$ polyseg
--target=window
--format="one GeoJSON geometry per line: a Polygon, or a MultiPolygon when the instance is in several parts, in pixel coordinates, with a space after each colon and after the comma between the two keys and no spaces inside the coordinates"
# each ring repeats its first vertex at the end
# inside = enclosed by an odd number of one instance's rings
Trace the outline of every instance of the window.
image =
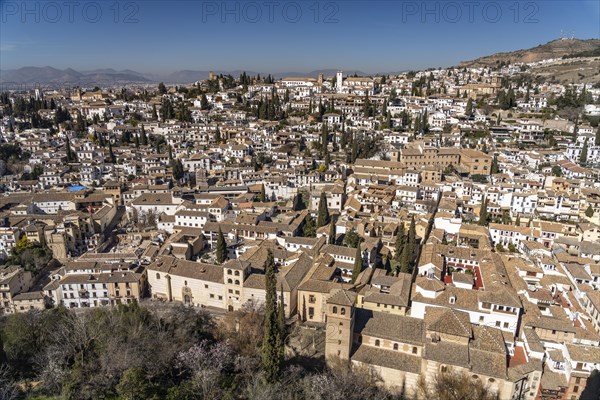
{"type": "Polygon", "coordinates": [[[210,294],[209,296],[211,299],[214,298],[214,294],[210,294]]]}
{"type": "Polygon", "coordinates": [[[234,273],[235,276],[239,276],[240,274],[240,272],[236,270],[234,273]]]}
{"type": "Polygon", "coordinates": [[[337,307],[335,306],[333,306],[332,312],[335,314],[337,314],[337,307]]]}
{"type": "Polygon", "coordinates": [[[232,270],[227,270],[227,274],[230,275],[232,274],[232,270]]]}
{"type": "Polygon", "coordinates": [[[393,350],[399,350],[399,346],[398,343],[394,343],[393,348],[393,350]]]}
{"type": "Polygon", "coordinates": [[[573,389],[573,393],[577,393],[579,388],[578,386],[574,386],[573,389]]]}
{"type": "Polygon", "coordinates": [[[162,279],[161,278],[159,273],[156,273],[156,279],[158,280],[162,279]]]}
{"type": "Polygon", "coordinates": [[[188,283],[186,279],[184,282],[184,286],[188,286],[188,283]]]}
{"type": "Polygon", "coordinates": [[[227,282],[228,284],[232,284],[233,283],[232,279],[228,279],[227,282]]]}
{"type": "Polygon", "coordinates": [[[380,341],[381,340],[377,339],[375,341],[375,346],[378,347],[380,346],[380,341]]]}
{"type": "Polygon", "coordinates": [[[413,346],[412,350],[412,354],[417,354],[418,350],[419,349],[415,346],[413,346]]]}
{"type": "Polygon", "coordinates": [[[235,280],[235,284],[238,285],[240,284],[240,281],[239,280],[235,280]]]}
{"type": "Polygon", "coordinates": [[[208,289],[208,285],[206,284],[204,285],[205,289],[208,289]]]}
{"type": "Polygon", "coordinates": [[[579,384],[581,382],[581,378],[579,377],[577,377],[575,381],[576,384],[579,384]]]}
{"type": "Polygon", "coordinates": [[[343,315],[345,315],[345,308],[343,307],[342,306],[340,314],[343,315]]]}

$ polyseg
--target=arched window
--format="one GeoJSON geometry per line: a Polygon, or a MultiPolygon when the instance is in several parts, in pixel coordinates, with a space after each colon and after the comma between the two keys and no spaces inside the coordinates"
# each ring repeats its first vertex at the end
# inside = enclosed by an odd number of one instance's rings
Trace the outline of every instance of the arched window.
{"type": "Polygon", "coordinates": [[[399,350],[399,346],[398,343],[394,343],[393,348],[393,350],[399,350]]]}
{"type": "Polygon", "coordinates": [[[240,273],[237,269],[234,273],[235,276],[239,276],[240,274],[240,273]]]}
{"type": "Polygon", "coordinates": [[[380,341],[381,340],[377,339],[375,341],[375,346],[378,347],[380,346],[380,341]]]}
{"type": "Polygon", "coordinates": [[[233,274],[232,273],[232,270],[229,270],[228,268],[227,273],[229,275],[233,274]]]}
{"type": "Polygon", "coordinates": [[[334,314],[337,314],[337,307],[335,306],[333,306],[333,310],[332,310],[334,314]]]}
{"type": "Polygon", "coordinates": [[[187,280],[184,281],[184,286],[187,286],[188,284],[187,280]]]}
{"type": "Polygon", "coordinates": [[[228,279],[228,284],[232,284],[232,282],[233,284],[232,279],[228,279]]]}
{"type": "Polygon", "coordinates": [[[238,285],[240,284],[240,281],[239,280],[235,280],[235,284],[238,285]]]}
{"type": "Polygon", "coordinates": [[[345,309],[346,308],[342,307],[340,313],[341,315],[345,315],[345,309]]]}
{"type": "Polygon", "coordinates": [[[156,273],[156,279],[161,279],[160,274],[158,273],[156,273]]]}

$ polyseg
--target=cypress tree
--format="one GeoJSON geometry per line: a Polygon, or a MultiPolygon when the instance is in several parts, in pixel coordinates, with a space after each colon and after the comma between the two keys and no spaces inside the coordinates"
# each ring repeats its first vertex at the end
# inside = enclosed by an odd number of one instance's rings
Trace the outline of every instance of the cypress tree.
{"type": "Polygon", "coordinates": [[[144,125],[142,125],[141,128],[141,144],[145,146],[148,145],[148,137],[145,131],[144,125]]]}
{"type": "Polygon", "coordinates": [[[580,155],[579,162],[581,165],[586,164],[587,160],[588,147],[587,140],[587,138],[584,142],[582,150],[580,155]]]}
{"type": "Polygon", "coordinates": [[[274,259],[271,250],[268,250],[265,271],[265,286],[266,290],[265,309],[265,314],[263,326],[263,340],[261,350],[261,358],[263,371],[266,382],[271,383],[278,381],[281,370],[283,355],[281,348],[283,343],[279,329],[277,304],[276,281],[274,259]]]}
{"type": "Polygon", "coordinates": [[[352,283],[354,283],[362,270],[362,254],[361,250],[360,245],[360,243],[356,249],[356,252],[354,265],[352,273],[352,283]]]}
{"type": "Polygon", "coordinates": [[[409,268],[413,258],[416,245],[416,226],[414,216],[411,217],[411,222],[409,227],[407,244],[404,246],[407,247],[408,264],[409,268]]]}
{"type": "Polygon", "coordinates": [[[410,252],[410,247],[409,245],[405,245],[402,250],[400,258],[399,267],[400,265],[400,272],[406,273],[410,272],[410,257],[409,250],[410,252]]]}
{"type": "Polygon", "coordinates": [[[282,362],[285,354],[285,346],[284,337],[286,329],[285,320],[285,304],[284,299],[283,286],[280,286],[280,293],[278,306],[277,311],[277,320],[278,334],[279,332],[278,339],[279,339],[278,344],[278,348],[280,352],[280,358],[282,362]]]}
{"type": "Polygon", "coordinates": [[[484,226],[486,226],[488,221],[489,217],[487,209],[488,205],[488,201],[484,195],[480,208],[479,219],[479,225],[484,226]]]}
{"type": "Polygon", "coordinates": [[[335,244],[336,242],[336,227],[334,222],[332,221],[331,220],[330,226],[328,242],[330,244],[335,244]]]}
{"type": "Polygon", "coordinates": [[[224,236],[220,227],[219,226],[218,237],[217,235],[216,254],[217,263],[222,264],[226,261],[227,257],[227,247],[226,242],[224,236]]]}
{"type": "Polygon", "coordinates": [[[595,139],[595,144],[596,146],[600,146],[600,124],[596,132],[595,139]]]}
{"type": "Polygon", "coordinates": [[[396,261],[400,261],[401,254],[403,249],[405,245],[405,236],[404,227],[403,223],[401,223],[398,228],[398,230],[395,243],[395,252],[394,256],[396,261]]]}
{"type": "Polygon", "coordinates": [[[109,155],[110,163],[116,164],[116,157],[113,151],[112,144],[112,143],[109,139],[109,155]]]}
{"type": "Polygon", "coordinates": [[[317,221],[317,228],[319,228],[326,225],[329,221],[329,214],[327,205],[327,201],[325,192],[323,191],[321,194],[318,208],[317,221]]]}
{"type": "Polygon", "coordinates": [[[259,196],[259,201],[261,202],[265,202],[266,200],[266,196],[265,187],[263,183],[261,186],[261,190],[259,196]]]}
{"type": "Polygon", "coordinates": [[[520,215],[517,215],[516,219],[515,224],[517,227],[520,226],[520,215]]]}

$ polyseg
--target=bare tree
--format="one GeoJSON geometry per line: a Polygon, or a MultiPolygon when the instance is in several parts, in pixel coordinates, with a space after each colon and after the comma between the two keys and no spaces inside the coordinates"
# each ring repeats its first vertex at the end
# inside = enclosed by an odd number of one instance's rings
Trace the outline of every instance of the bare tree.
{"type": "Polygon", "coordinates": [[[439,372],[430,380],[426,380],[422,374],[420,377],[417,386],[416,394],[418,399],[429,400],[498,400],[498,395],[487,386],[482,383],[480,379],[471,376],[465,372],[456,372],[451,371],[447,372],[439,372]]]}

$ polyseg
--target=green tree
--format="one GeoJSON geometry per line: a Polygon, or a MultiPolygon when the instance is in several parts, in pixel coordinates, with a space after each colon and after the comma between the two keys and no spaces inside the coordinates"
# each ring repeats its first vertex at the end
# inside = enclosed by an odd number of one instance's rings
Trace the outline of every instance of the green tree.
{"type": "Polygon", "coordinates": [[[480,207],[479,218],[479,225],[483,226],[487,226],[489,218],[488,210],[488,201],[486,197],[484,196],[480,207]]]}
{"type": "Polygon", "coordinates": [[[556,165],[554,165],[551,170],[553,176],[558,177],[562,177],[562,170],[560,166],[556,165]]]}
{"type": "Polygon", "coordinates": [[[407,273],[411,272],[410,271],[410,259],[411,257],[409,252],[411,247],[407,243],[402,249],[402,251],[400,257],[399,264],[400,272],[407,273]]]}
{"type": "Polygon", "coordinates": [[[404,224],[400,223],[398,227],[398,231],[396,237],[394,249],[394,256],[395,260],[399,262],[401,257],[402,252],[405,245],[406,240],[404,228],[404,224]]]}
{"type": "Polygon", "coordinates": [[[316,232],[317,226],[316,228],[315,220],[312,216],[308,215],[306,216],[303,228],[303,237],[316,237],[316,232]]]}
{"type": "Polygon", "coordinates": [[[158,91],[160,95],[163,95],[167,93],[167,91],[166,87],[163,82],[160,82],[158,86],[158,91]]]}
{"type": "Polygon", "coordinates": [[[209,103],[207,98],[205,94],[202,94],[201,99],[201,110],[207,110],[209,107],[209,103]]]}
{"type": "Polygon", "coordinates": [[[361,236],[353,229],[352,229],[344,235],[343,243],[348,247],[355,248],[359,247],[359,245],[362,241],[363,240],[361,236]]]}
{"type": "Polygon", "coordinates": [[[330,225],[328,241],[329,244],[335,244],[336,242],[336,226],[333,220],[332,222],[331,220],[330,225]]]}
{"type": "Polygon", "coordinates": [[[353,269],[352,274],[352,283],[354,283],[362,270],[363,265],[362,254],[361,250],[360,245],[356,248],[355,260],[353,269]]]}
{"type": "Polygon", "coordinates": [[[471,116],[473,113],[473,102],[471,98],[469,98],[467,102],[465,113],[466,115],[471,116]]]}
{"type": "Polygon", "coordinates": [[[497,157],[498,156],[494,155],[492,161],[492,163],[490,169],[490,173],[492,174],[496,174],[499,172],[499,168],[498,164],[497,157]]]}
{"type": "Polygon", "coordinates": [[[180,158],[172,161],[173,175],[174,179],[178,181],[182,179],[184,175],[184,167],[180,158]]]}
{"type": "Polygon", "coordinates": [[[585,165],[587,161],[588,148],[587,139],[584,142],[581,152],[580,156],[579,161],[580,164],[585,165]]]}
{"type": "Polygon", "coordinates": [[[227,259],[227,247],[226,242],[224,236],[220,227],[219,228],[216,246],[216,257],[217,261],[219,264],[223,264],[227,259]]]}
{"type": "Polygon", "coordinates": [[[595,144],[596,146],[600,146],[600,123],[599,125],[595,135],[595,144]]]}
{"type": "Polygon", "coordinates": [[[144,125],[142,125],[141,128],[141,143],[143,146],[147,146],[148,144],[148,137],[145,131],[144,125]]]}
{"type": "Polygon", "coordinates": [[[113,150],[112,143],[109,139],[109,162],[113,164],[117,163],[116,162],[116,157],[113,150]]]}
{"type": "Polygon", "coordinates": [[[266,195],[265,188],[264,184],[262,184],[259,196],[259,201],[262,202],[266,202],[266,195]]]}
{"type": "Polygon", "coordinates": [[[591,204],[590,204],[586,210],[585,213],[586,217],[590,218],[593,217],[594,213],[594,210],[591,204]]]}
{"type": "Polygon", "coordinates": [[[122,399],[127,400],[144,400],[148,398],[151,387],[143,370],[137,367],[133,367],[126,369],[115,389],[122,399]]]}
{"type": "Polygon", "coordinates": [[[261,356],[262,368],[266,382],[271,383],[277,382],[280,376],[283,358],[283,352],[281,348],[283,344],[279,327],[278,318],[275,265],[273,255],[269,248],[267,255],[267,259],[265,267],[265,288],[266,292],[265,303],[265,314],[263,326],[263,340],[261,348],[261,356]]]}
{"type": "Polygon", "coordinates": [[[321,194],[318,207],[317,218],[317,228],[324,226],[328,223],[330,218],[327,203],[327,199],[324,190],[321,194]]]}
{"type": "Polygon", "coordinates": [[[516,227],[517,225],[517,227],[521,225],[520,217],[519,213],[516,218],[515,225],[516,227]]]}
{"type": "Polygon", "coordinates": [[[411,222],[409,227],[407,243],[406,245],[407,249],[409,268],[412,263],[412,259],[413,259],[416,246],[416,225],[414,215],[411,218],[411,222]]]}

